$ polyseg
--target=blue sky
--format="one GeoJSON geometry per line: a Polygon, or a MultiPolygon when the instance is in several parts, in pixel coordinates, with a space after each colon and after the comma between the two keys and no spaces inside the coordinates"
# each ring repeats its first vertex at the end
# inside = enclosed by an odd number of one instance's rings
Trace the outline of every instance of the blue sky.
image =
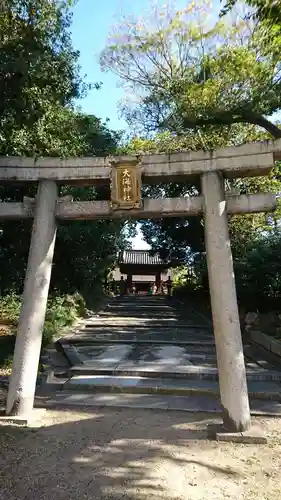
{"type": "MultiPolygon", "coordinates": [[[[132,13],[139,15],[148,13],[153,0],[79,0],[73,10],[73,17],[72,36],[74,47],[80,51],[80,57],[81,75],[87,75],[87,82],[103,82],[102,90],[95,90],[91,91],[88,96],[78,103],[86,112],[95,114],[95,115],[104,119],[110,118],[110,126],[114,129],[126,129],[126,124],[123,119],[119,116],[118,109],[118,101],[123,97],[123,90],[117,87],[118,80],[113,74],[101,72],[99,64],[99,55],[106,44],[107,37],[111,27],[117,23],[121,13],[125,16],[132,13]]],[[[188,2],[185,0],[174,0],[174,4],[179,8],[186,6],[188,2]]],[[[215,0],[212,5],[218,5],[219,0],[215,0]]],[[[163,4],[168,3],[163,0],[163,4]]]]}
{"type": "Polygon", "coordinates": [[[95,115],[104,119],[109,118],[111,127],[115,129],[126,128],[126,124],[123,119],[119,116],[118,109],[118,102],[121,98],[123,94],[123,90],[117,87],[118,80],[113,74],[101,72],[99,62],[99,55],[106,44],[107,37],[111,27],[117,23],[121,13],[125,15],[133,13],[138,15],[148,10],[150,0],[103,0],[98,2],[95,0],[79,0],[73,10],[73,19],[72,36],[74,47],[80,51],[80,55],[81,75],[87,74],[87,82],[103,82],[102,89],[98,91],[94,90],[90,92],[88,96],[79,103],[86,112],[95,114],[95,115]]]}

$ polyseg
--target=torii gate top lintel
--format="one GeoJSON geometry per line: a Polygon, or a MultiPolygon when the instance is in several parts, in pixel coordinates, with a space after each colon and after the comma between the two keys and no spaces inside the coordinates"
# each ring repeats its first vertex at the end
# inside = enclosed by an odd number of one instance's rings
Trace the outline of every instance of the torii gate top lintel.
{"type": "Polygon", "coordinates": [[[179,153],[143,155],[139,157],[133,156],[103,157],[80,157],[63,159],[51,157],[0,157],[0,181],[12,182],[23,181],[55,180],[63,184],[73,183],[86,184],[90,182],[92,184],[108,182],[111,174],[112,167],[116,164],[131,164],[139,161],[142,172],[142,182],[150,184],[164,179],[169,181],[191,175],[200,175],[212,171],[222,171],[225,177],[230,178],[267,175],[272,167],[275,160],[281,160],[281,139],[273,141],[264,141],[232,147],[221,148],[211,151],[203,151],[203,150],[179,153]]]}

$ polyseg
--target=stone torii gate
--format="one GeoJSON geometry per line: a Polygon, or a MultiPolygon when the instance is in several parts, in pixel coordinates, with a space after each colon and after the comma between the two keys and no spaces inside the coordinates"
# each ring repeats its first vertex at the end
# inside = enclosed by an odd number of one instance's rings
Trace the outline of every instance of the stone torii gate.
{"type": "Polygon", "coordinates": [[[24,199],[22,203],[0,203],[0,219],[20,219],[33,218],[33,227],[25,281],[6,410],[7,415],[27,416],[33,408],[37,374],[55,243],[57,223],[61,220],[116,218],[147,218],[187,216],[203,214],[212,311],[218,366],[220,391],[224,428],[230,432],[244,431],[250,427],[250,413],[244,360],[228,226],[228,214],[273,211],[276,205],[275,194],[234,195],[225,191],[224,178],[268,175],[276,159],[281,159],[281,140],[247,144],[237,147],[222,148],[209,152],[201,151],[170,154],[146,155],[141,157],[75,158],[66,159],[48,158],[0,157],[0,182],[39,182],[36,200],[24,199]],[[188,176],[201,176],[201,194],[197,196],[166,199],[141,199],[141,185],[159,182],[183,181],[188,176]],[[111,182],[111,201],[89,201],[77,202],[68,197],[58,198],[58,186],[64,184],[97,185],[111,182]]]}

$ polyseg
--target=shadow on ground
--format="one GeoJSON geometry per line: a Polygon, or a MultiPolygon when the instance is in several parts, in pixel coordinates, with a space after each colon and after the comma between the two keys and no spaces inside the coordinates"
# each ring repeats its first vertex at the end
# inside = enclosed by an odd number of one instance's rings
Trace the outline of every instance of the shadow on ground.
{"type": "MultiPolygon", "coordinates": [[[[55,499],[149,500],[198,498],[189,496],[188,491],[196,486],[196,474],[208,478],[210,474],[225,482],[229,479],[240,480],[242,475],[232,468],[220,465],[219,461],[203,460],[200,451],[200,442],[206,439],[206,424],[214,421],[207,416],[143,410],[118,410],[102,409],[91,414],[82,411],[49,411],[45,418],[45,427],[36,430],[8,427],[1,427],[0,478],[0,498],[4,500],[55,499]]],[[[216,449],[217,443],[208,441],[203,444],[209,449],[216,449]]]]}

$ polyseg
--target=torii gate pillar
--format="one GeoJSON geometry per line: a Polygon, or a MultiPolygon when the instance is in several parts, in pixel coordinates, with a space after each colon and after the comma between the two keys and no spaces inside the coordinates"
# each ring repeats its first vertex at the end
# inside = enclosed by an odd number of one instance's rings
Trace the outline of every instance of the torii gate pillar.
{"type": "Polygon", "coordinates": [[[30,414],[33,406],[39,360],[42,340],[42,336],[50,281],[56,234],[56,221],[55,214],[58,191],[56,182],[51,180],[40,181],[36,198],[36,206],[27,268],[20,316],[13,361],[12,374],[10,380],[6,411],[7,415],[22,416],[30,414]]]}
{"type": "Polygon", "coordinates": [[[247,430],[250,426],[250,415],[245,366],[236,292],[231,248],[229,235],[224,182],[222,175],[218,172],[211,172],[202,175],[202,190],[204,197],[204,214],[205,240],[214,331],[216,346],[220,390],[224,428],[230,432],[241,432],[247,430]]]}

